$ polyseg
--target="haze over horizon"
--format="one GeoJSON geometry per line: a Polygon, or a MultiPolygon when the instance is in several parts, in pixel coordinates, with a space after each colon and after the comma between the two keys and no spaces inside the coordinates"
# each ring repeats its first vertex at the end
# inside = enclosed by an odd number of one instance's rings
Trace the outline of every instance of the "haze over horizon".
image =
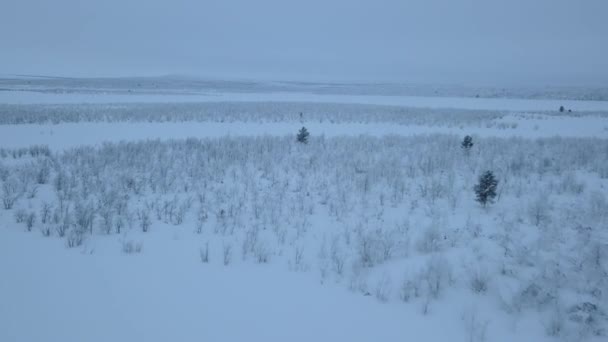
{"type": "Polygon", "coordinates": [[[394,82],[399,83],[443,83],[509,85],[608,85],[608,22],[604,17],[608,10],[608,2],[599,0],[574,1],[562,0],[514,1],[448,0],[415,1],[313,0],[302,2],[273,0],[249,1],[140,0],[85,2],[74,0],[9,0],[0,5],[0,37],[3,52],[0,56],[0,74],[33,74],[92,77],[173,75],[270,80],[394,82]]]}

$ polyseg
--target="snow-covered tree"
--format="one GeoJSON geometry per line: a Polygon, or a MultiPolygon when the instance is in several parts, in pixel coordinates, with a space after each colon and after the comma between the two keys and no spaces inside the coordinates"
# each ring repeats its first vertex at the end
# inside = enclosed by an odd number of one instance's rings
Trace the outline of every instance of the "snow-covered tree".
{"type": "Polygon", "coordinates": [[[473,146],[474,144],[471,136],[467,135],[466,135],[463,140],[461,144],[461,148],[466,152],[468,153],[473,146]]]}
{"type": "Polygon", "coordinates": [[[306,144],[308,143],[309,132],[308,131],[305,127],[302,127],[299,131],[297,135],[297,141],[301,143],[306,144]]]}
{"type": "Polygon", "coordinates": [[[476,196],[476,200],[480,203],[485,207],[486,207],[488,203],[492,203],[497,194],[496,193],[498,182],[494,175],[491,171],[485,171],[480,177],[477,185],[475,185],[474,189],[476,196]]]}

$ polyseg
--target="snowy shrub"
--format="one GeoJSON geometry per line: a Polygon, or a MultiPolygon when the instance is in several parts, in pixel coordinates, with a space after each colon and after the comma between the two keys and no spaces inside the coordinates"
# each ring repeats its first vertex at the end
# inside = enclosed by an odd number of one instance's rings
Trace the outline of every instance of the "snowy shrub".
{"type": "Polygon", "coordinates": [[[93,233],[93,226],[95,215],[95,210],[93,204],[89,202],[82,203],[81,201],[77,201],[74,206],[74,223],[79,231],[83,233],[86,232],[93,233]]]}
{"type": "Polygon", "coordinates": [[[357,245],[359,260],[364,266],[370,267],[390,260],[397,249],[405,255],[409,244],[409,226],[397,226],[392,228],[384,227],[371,230],[367,230],[362,227],[357,228],[357,245]]]}
{"type": "Polygon", "coordinates": [[[232,260],[232,246],[230,243],[224,242],[223,245],[223,262],[224,266],[226,266],[230,264],[232,260]]]}
{"type": "Polygon", "coordinates": [[[45,224],[50,221],[53,209],[53,207],[51,204],[47,202],[43,202],[40,211],[40,219],[41,223],[45,224]]]}
{"type": "Polygon", "coordinates": [[[608,243],[599,240],[596,234],[590,234],[589,240],[585,241],[579,236],[579,240],[577,244],[581,250],[570,260],[578,272],[578,276],[583,280],[582,289],[594,297],[601,298],[608,289],[608,243]]]}
{"type": "Polygon", "coordinates": [[[400,299],[404,302],[409,302],[412,297],[416,298],[420,296],[420,285],[417,278],[413,278],[407,273],[402,280],[399,294],[400,299]]]}
{"type": "Polygon", "coordinates": [[[244,260],[249,254],[253,254],[258,243],[259,237],[259,230],[257,226],[252,227],[246,230],[242,245],[242,253],[244,260]]]}
{"type": "Polygon", "coordinates": [[[370,234],[362,233],[358,233],[358,243],[359,259],[362,265],[370,267],[374,265],[376,257],[375,256],[375,252],[373,246],[373,239],[370,234]]]}
{"type": "Polygon", "coordinates": [[[567,309],[565,314],[567,315],[569,321],[574,323],[578,326],[581,338],[589,335],[598,336],[606,336],[606,324],[608,321],[608,315],[595,304],[590,302],[583,302],[571,306],[567,309]]]}
{"type": "Polygon", "coordinates": [[[112,231],[114,227],[114,213],[112,209],[110,208],[104,207],[99,210],[99,215],[101,219],[101,226],[102,232],[106,234],[110,234],[112,231]]]}
{"type": "Polygon", "coordinates": [[[462,320],[464,324],[465,330],[466,342],[485,342],[487,337],[487,329],[489,324],[489,320],[481,320],[479,313],[474,309],[465,311],[462,315],[462,320]]]}
{"type": "Polygon", "coordinates": [[[435,299],[438,298],[442,291],[448,284],[452,282],[452,272],[451,265],[445,257],[440,255],[432,255],[427,262],[423,270],[422,276],[426,285],[426,289],[431,297],[435,299]]]}
{"type": "Polygon", "coordinates": [[[199,253],[200,259],[202,263],[208,263],[209,261],[209,242],[206,242],[205,246],[199,249],[199,253]]]}
{"type": "Polygon", "coordinates": [[[36,180],[37,184],[47,184],[49,180],[51,172],[51,164],[49,160],[45,158],[39,161],[36,166],[37,169],[36,174],[36,180]]]}
{"type": "Polygon", "coordinates": [[[488,272],[484,269],[476,269],[471,272],[469,281],[471,290],[475,293],[480,294],[485,293],[488,289],[488,285],[490,278],[488,272]]]}
{"type": "Polygon", "coordinates": [[[203,232],[203,228],[205,223],[208,219],[208,215],[207,210],[203,207],[201,206],[198,211],[197,213],[196,228],[196,232],[197,234],[201,234],[203,232]]]}
{"type": "Polygon", "coordinates": [[[565,320],[565,316],[561,309],[557,304],[551,312],[548,319],[543,323],[545,327],[545,331],[547,335],[552,337],[556,337],[560,336],[563,332],[565,328],[566,321],[565,320]]]}
{"type": "Polygon", "coordinates": [[[18,179],[13,177],[8,179],[2,183],[2,198],[4,209],[12,209],[14,204],[19,198],[23,193],[21,184],[18,179]]]}
{"type": "Polygon", "coordinates": [[[300,246],[295,246],[294,251],[293,249],[292,257],[288,262],[288,263],[290,270],[298,272],[307,270],[307,266],[304,262],[304,248],[300,246]]]}
{"type": "Polygon", "coordinates": [[[590,195],[588,205],[588,211],[591,218],[597,222],[600,222],[604,220],[608,217],[608,201],[605,194],[599,191],[593,191],[590,195]]]}
{"type": "Polygon", "coordinates": [[[550,219],[551,204],[547,194],[540,194],[527,206],[528,210],[528,215],[532,224],[538,227],[539,226],[546,224],[550,219]]]}
{"type": "Polygon", "coordinates": [[[69,248],[73,248],[81,246],[83,244],[85,236],[85,233],[76,229],[72,229],[67,235],[66,242],[66,246],[69,248]]]}
{"type": "Polygon", "coordinates": [[[442,238],[441,234],[439,230],[434,223],[426,228],[421,236],[416,243],[417,248],[419,252],[427,254],[437,252],[441,250],[442,238]]]}
{"type": "Polygon", "coordinates": [[[513,246],[514,252],[513,250],[514,255],[513,257],[516,263],[521,266],[526,266],[531,267],[535,265],[535,258],[533,254],[533,248],[525,244],[516,244],[513,246]]]}
{"type": "Polygon", "coordinates": [[[26,215],[25,222],[27,231],[31,231],[36,221],[36,214],[33,212],[31,212],[26,215]]]}
{"type": "Polygon", "coordinates": [[[258,240],[255,245],[253,250],[253,254],[255,259],[257,263],[268,263],[270,259],[270,250],[266,243],[263,241],[258,240]]]}
{"type": "Polygon", "coordinates": [[[139,225],[143,233],[148,232],[150,227],[151,223],[150,215],[148,211],[144,209],[142,209],[137,212],[137,216],[139,221],[139,225]]]}
{"type": "Polygon", "coordinates": [[[60,237],[64,237],[68,231],[71,225],[71,217],[69,211],[65,210],[67,211],[61,216],[57,215],[57,220],[55,230],[56,231],[58,236],[60,237]]]}
{"type": "Polygon", "coordinates": [[[377,299],[382,302],[387,302],[392,294],[392,283],[390,275],[388,273],[384,273],[377,283],[375,289],[374,294],[377,299]]]}
{"type": "Polygon", "coordinates": [[[114,225],[114,230],[116,234],[121,234],[122,230],[125,225],[125,218],[124,220],[123,216],[116,216],[114,220],[113,227],[114,225]]]}
{"type": "Polygon", "coordinates": [[[141,242],[135,242],[131,240],[127,240],[129,241],[123,241],[122,244],[121,249],[123,253],[128,254],[137,254],[141,253],[143,247],[143,243],[141,242]]]}
{"type": "Polygon", "coordinates": [[[52,226],[51,226],[47,224],[47,225],[42,226],[40,229],[41,232],[44,237],[48,237],[51,236],[53,230],[52,226]]]}
{"type": "Polygon", "coordinates": [[[521,285],[514,304],[518,307],[526,307],[541,308],[546,306],[552,303],[555,298],[554,294],[550,291],[548,287],[542,286],[534,281],[527,284],[521,285]]]}
{"type": "Polygon", "coordinates": [[[423,299],[421,304],[420,311],[422,315],[426,315],[430,313],[432,297],[428,292],[423,299]]]}
{"type": "Polygon", "coordinates": [[[339,239],[337,237],[332,240],[330,247],[330,258],[333,271],[339,276],[343,275],[346,256],[342,250],[339,239]]]}
{"type": "Polygon", "coordinates": [[[38,185],[32,184],[28,184],[27,186],[26,184],[25,190],[26,198],[30,199],[34,199],[36,196],[38,192],[38,185]]]}
{"type": "Polygon", "coordinates": [[[172,222],[175,225],[181,225],[183,222],[185,216],[191,207],[192,203],[192,198],[190,197],[186,199],[177,207],[172,222]]]}
{"type": "MultiPolygon", "coordinates": [[[[411,124],[436,126],[475,125],[502,118],[504,114],[498,111],[446,109],[412,108],[366,104],[350,104],[286,102],[234,103],[224,102],[222,103],[188,103],[122,104],[118,106],[99,104],[62,105],[59,112],[54,105],[34,104],[17,106],[0,104],[0,124],[6,124],[88,122],[256,122],[283,122],[302,123],[302,118],[297,113],[306,113],[306,121],[315,122],[354,123],[385,122],[406,125],[411,124]]],[[[33,156],[48,156],[49,152],[48,146],[36,146],[34,150],[24,149],[14,152],[22,154],[34,152],[33,156]]]]}
{"type": "Polygon", "coordinates": [[[560,182],[558,185],[560,192],[578,195],[582,194],[585,188],[585,183],[578,180],[574,172],[566,172],[564,176],[562,177],[560,182]]]}
{"type": "Polygon", "coordinates": [[[447,193],[447,189],[442,180],[436,177],[425,177],[422,183],[418,185],[419,194],[421,198],[426,199],[433,204],[439,199],[444,197],[447,193]]]}
{"type": "Polygon", "coordinates": [[[359,292],[367,296],[370,296],[369,289],[366,269],[359,264],[354,264],[352,270],[349,281],[349,290],[359,292]]]}
{"type": "Polygon", "coordinates": [[[220,209],[216,214],[216,223],[214,231],[215,234],[219,234],[221,232],[222,235],[225,235],[227,231],[228,227],[228,219],[226,211],[224,209],[220,209]]]}
{"type": "Polygon", "coordinates": [[[28,214],[26,210],[22,208],[18,209],[14,212],[15,223],[21,223],[25,222],[26,219],[28,214]]]}

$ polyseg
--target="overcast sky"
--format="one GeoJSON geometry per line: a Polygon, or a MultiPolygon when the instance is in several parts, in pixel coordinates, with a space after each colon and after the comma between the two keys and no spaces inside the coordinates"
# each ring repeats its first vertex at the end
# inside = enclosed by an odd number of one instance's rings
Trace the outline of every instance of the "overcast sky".
{"type": "Polygon", "coordinates": [[[0,0],[0,74],[42,74],[80,76],[124,76],[178,74],[234,78],[373,81],[484,84],[608,84],[608,0],[252,0],[0,0]]]}

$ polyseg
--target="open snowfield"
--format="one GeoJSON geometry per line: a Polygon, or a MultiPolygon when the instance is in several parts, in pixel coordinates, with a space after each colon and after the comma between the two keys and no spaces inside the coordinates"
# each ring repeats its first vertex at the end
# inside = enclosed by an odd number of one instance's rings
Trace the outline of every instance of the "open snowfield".
{"type": "Polygon", "coordinates": [[[449,0],[333,1],[52,0],[0,1],[0,342],[608,342],[608,0],[460,1],[449,0]]]}
{"type": "Polygon", "coordinates": [[[22,91],[0,91],[0,103],[15,104],[70,104],[93,103],[170,103],[199,102],[300,102],[370,104],[428,108],[454,108],[478,110],[535,111],[552,111],[562,106],[577,111],[608,111],[608,101],[560,100],[497,98],[452,97],[410,96],[356,95],[328,94],[319,94],[298,92],[258,93],[239,93],[238,92],[193,94],[188,95],[174,94],[107,94],[102,92],[90,93],[65,93],[22,91]]]}
{"type": "MultiPolygon", "coordinates": [[[[44,104],[36,103],[25,105],[5,104],[0,107],[0,145],[12,148],[43,144],[57,150],[83,145],[99,145],[106,142],[133,141],[151,139],[217,138],[225,136],[280,136],[291,135],[304,125],[316,135],[326,137],[368,135],[379,137],[390,135],[450,134],[462,136],[469,134],[481,137],[521,137],[525,138],[570,137],[587,137],[608,138],[608,111],[597,111],[608,102],[563,101],[457,98],[424,98],[425,109],[383,105],[383,101],[371,101],[365,96],[349,96],[344,103],[310,102],[319,100],[325,95],[304,95],[299,102],[289,102],[290,96],[283,97],[276,94],[228,94],[230,99],[241,96],[249,102],[171,102],[181,100],[170,95],[159,95],[144,97],[140,95],[113,95],[106,99],[104,95],[84,94],[67,94],[65,98],[77,101],[61,104],[64,94],[31,93],[37,96],[45,96],[54,100],[44,104]],[[558,113],[559,103],[597,109],[558,113]],[[114,97],[128,99],[122,103],[85,103],[97,95],[99,100],[115,101],[114,97]],[[486,108],[475,104],[488,102],[487,109],[469,109],[475,107],[486,108]],[[148,99],[149,103],[130,103],[148,99]],[[166,98],[168,103],[154,103],[166,98]],[[77,103],[80,95],[84,103],[77,103]],[[520,106],[526,110],[514,110],[520,106]],[[543,108],[539,112],[533,108],[543,108]]],[[[339,101],[345,98],[327,96],[328,100],[339,101]]]]}
{"type": "Polygon", "coordinates": [[[400,305],[380,306],[373,298],[358,296],[334,285],[325,286],[305,275],[288,272],[277,266],[239,266],[228,268],[215,264],[203,267],[197,254],[200,239],[192,239],[192,231],[167,227],[151,239],[145,239],[145,252],[135,258],[126,258],[118,252],[120,245],[116,239],[101,239],[80,250],[67,250],[60,241],[49,242],[39,236],[24,235],[20,230],[2,228],[0,235],[0,268],[3,274],[0,290],[3,294],[0,309],[2,321],[1,341],[224,341],[309,341],[313,340],[394,341],[412,333],[409,325],[415,323],[418,338],[444,340],[461,331],[458,324],[446,324],[441,331],[434,330],[429,322],[412,310],[400,305]]]}
{"type": "MultiPolygon", "coordinates": [[[[4,117],[0,130],[0,173],[2,204],[0,211],[0,341],[489,341],[605,341],[608,323],[608,102],[297,94],[128,95],[67,94],[3,91],[0,96],[4,117]],[[144,111],[155,103],[212,102],[244,102],[236,107],[195,109],[205,112],[172,120],[170,114],[144,116],[130,111],[142,103],[144,111]],[[485,170],[492,170],[499,180],[497,201],[482,208],[472,190],[485,170]],[[412,118],[362,104],[407,106],[412,118]],[[78,104],[129,104],[115,116],[102,117],[115,107],[73,107],[78,104]],[[352,107],[333,107],[333,103],[346,103],[360,109],[360,118],[334,114],[352,107]],[[303,125],[311,133],[308,144],[297,143],[294,136],[303,125]],[[474,146],[467,152],[459,145],[465,135],[473,135],[474,146]],[[251,120],[242,120],[242,107],[256,111],[251,120]],[[442,111],[416,115],[418,106],[442,111]],[[285,117],[263,112],[268,108],[279,113],[290,110],[285,117]],[[576,112],[557,114],[560,104],[576,112]],[[19,121],[20,113],[31,113],[28,123],[19,121]],[[286,103],[255,107],[254,102],[286,103]],[[312,109],[303,103],[321,104],[312,109]]],[[[184,107],[175,107],[176,117],[184,107]]]]}
{"type": "Polygon", "coordinates": [[[490,122],[490,127],[476,126],[445,127],[426,125],[401,125],[386,123],[371,123],[367,124],[349,123],[323,123],[313,122],[287,123],[268,123],[236,122],[228,123],[206,122],[123,123],[119,122],[105,123],[94,122],[49,124],[0,125],[0,146],[9,148],[26,147],[32,145],[47,145],[53,149],[61,149],[75,147],[82,145],[100,145],[106,142],[133,141],[150,139],[217,138],[225,136],[283,136],[292,134],[304,125],[311,131],[326,137],[368,135],[373,136],[400,135],[407,136],[438,133],[460,135],[472,134],[481,137],[515,137],[538,138],[559,136],[564,137],[587,137],[608,138],[608,117],[577,117],[537,115],[531,118],[512,115],[490,122]]]}

